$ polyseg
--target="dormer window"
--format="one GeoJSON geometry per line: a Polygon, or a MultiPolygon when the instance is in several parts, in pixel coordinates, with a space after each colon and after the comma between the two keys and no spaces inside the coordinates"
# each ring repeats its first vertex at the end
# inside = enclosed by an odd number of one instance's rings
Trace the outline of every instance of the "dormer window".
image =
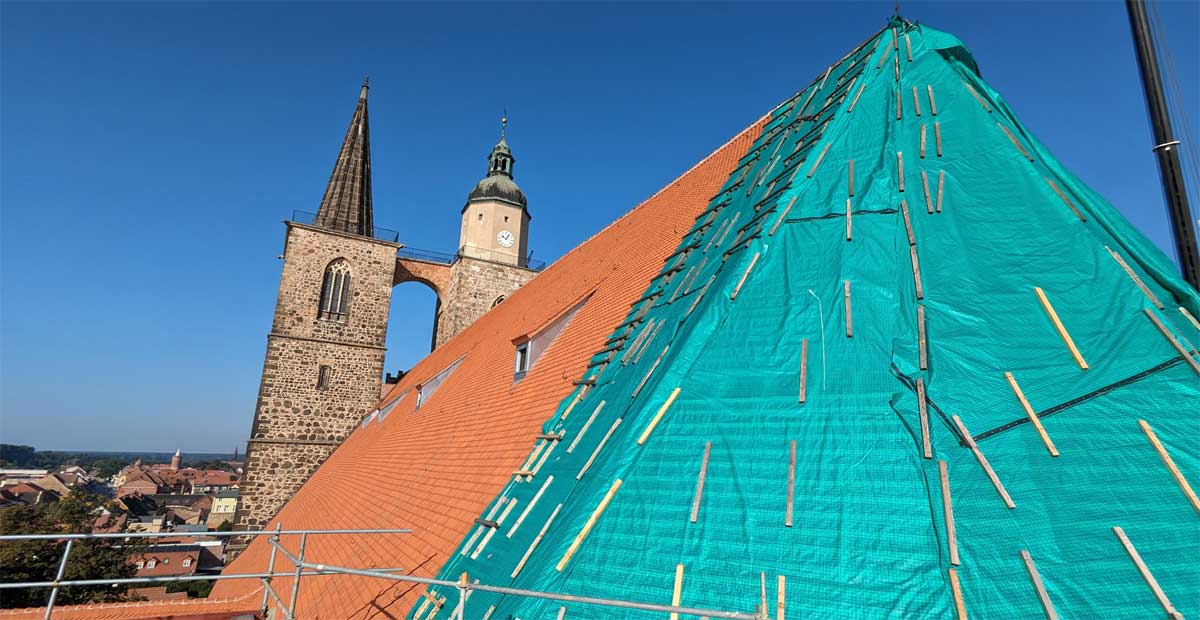
{"type": "Polygon", "coordinates": [[[463,358],[459,358],[432,378],[417,386],[417,397],[415,405],[415,409],[419,409],[434,393],[438,389],[445,379],[449,377],[461,362],[463,358]]]}
{"type": "Polygon", "coordinates": [[[523,336],[514,340],[515,350],[514,382],[522,379],[545,351],[549,348],[580,308],[588,301],[589,295],[531,336],[523,336]]]}

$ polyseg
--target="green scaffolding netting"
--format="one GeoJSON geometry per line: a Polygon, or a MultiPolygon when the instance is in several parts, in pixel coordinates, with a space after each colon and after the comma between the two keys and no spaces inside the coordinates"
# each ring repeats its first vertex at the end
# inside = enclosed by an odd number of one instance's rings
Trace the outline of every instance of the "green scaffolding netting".
{"type": "MultiPolygon", "coordinates": [[[[1200,331],[1188,318],[1200,305],[1168,260],[1110,206],[1053,159],[980,76],[964,45],[951,35],[896,19],[772,113],[764,131],[650,286],[583,377],[596,383],[580,387],[543,426],[561,440],[539,439],[522,470],[502,491],[440,574],[448,580],[467,574],[484,584],[665,604],[672,602],[678,564],[683,566],[682,606],[754,613],[765,573],[769,614],[778,614],[779,575],[785,580],[787,618],[956,618],[951,569],[956,569],[966,614],[988,619],[1047,617],[1021,552],[1029,552],[1056,613],[1063,618],[1160,619],[1166,612],[1113,530],[1121,527],[1172,604],[1185,615],[1200,615],[1200,518],[1138,422],[1145,419],[1185,477],[1200,481],[1200,376],[1149,315],[1186,351],[1200,340],[1200,331]],[[969,447],[953,416],[969,429],[1015,506],[1010,509],[969,447]],[[939,463],[948,471],[959,565],[952,564],[939,463]],[[1011,372],[1060,456],[1053,456],[1004,375],[1011,372]],[[1081,355],[1077,362],[1034,289],[1042,290],[1081,355]],[[925,389],[931,458],[925,458],[918,389],[925,389]],[[611,499],[568,561],[562,559],[608,494],[611,499]],[[707,450],[706,476],[693,519],[699,473],[707,450]]],[[[558,619],[560,602],[475,591],[466,601],[466,618],[558,619]]],[[[409,616],[449,618],[459,600],[455,588],[436,588],[409,616]]],[[[566,603],[564,618],[661,618],[664,614],[566,603]]]]}

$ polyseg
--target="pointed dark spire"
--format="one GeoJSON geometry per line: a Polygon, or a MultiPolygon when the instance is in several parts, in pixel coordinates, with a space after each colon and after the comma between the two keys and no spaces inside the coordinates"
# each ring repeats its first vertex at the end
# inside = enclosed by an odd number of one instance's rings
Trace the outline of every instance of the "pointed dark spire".
{"type": "Polygon", "coordinates": [[[367,99],[368,81],[365,77],[357,104],[313,225],[337,231],[367,236],[373,233],[373,218],[369,130],[367,99]]]}

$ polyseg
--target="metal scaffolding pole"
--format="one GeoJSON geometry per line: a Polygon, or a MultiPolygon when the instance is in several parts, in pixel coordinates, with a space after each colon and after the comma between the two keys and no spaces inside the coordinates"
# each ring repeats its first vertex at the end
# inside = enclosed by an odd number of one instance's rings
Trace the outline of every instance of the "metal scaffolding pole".
{"type": "Polygon", "coordinates": [[[1197,248],[1196,233],[1189,206],[1178,150],[1179,141],[1174,135],[1166,98],[1163,92],[1161,76],[1144,0],[1126,0],[1142,83],[1156,145],[1152,149],[1155,153],[1159,169],[1176,251],[1184,279],[1195,288],[1200,289],[1200,253],[1197,248]]]}
{"type": "Polygon", "coordinates": [[[63,554],[56,575],[54,582],[48,601],[44,617],[44,620],[50,620],[51,616],[59,590],[59,583],[63,581],[68,561],[74,542],[73,540],[67,540],[65,546],[63,554]]]}
{"type": "MultiPolygon", "coordinates": [[[[377,534],[411,534],[411,529],[386,529],[282,530],[278,524],[274,531],[204,532],[145,532],[109,533],[30,534],[0,535],[0,542],[37,540],[56,541],[67,541],[54,581],[0,583],[0,590],[24,588],[51,588],[43,620],[51,620],[60,587],[167,583],[181,581],[214,581],[230,579],[262,579],[266,591],[262,608],[267,609],[266,598],[268,594],[275,597],[281,609],[285,607],[270,586],[270,580],[276,576],[292,575],[297,581],[293,588],[293,606],[299,577],[306,574],[311,576],[345,574],[339,571],[327,571],[319,569],[302,572],[303,568],[314,568],[313,566],[297,567],[294,573],[274,573],[274,546],[270,564],[267,573],[219,575],[205,575],[64,580],[66,569],[75,540],[118,540],[193,537],[201,536],[223,538],[246,536],[270,536],[277,542],[279,535],[301,535],[302,546],[308,535],[377,534]]],[[[388,568],[382,571],[401,570],[388,568]]]]}
{"type": "Polygon", "coordinates": [[[460,581],[452,581],[421,577],[407,574],[392,574],[371,570],[358,569],[333,565],[306,562],[291,553],[273,538],[268,541],[277,547],[280,553],[294,564],[306,568],[316,568],[351,575],[454,588],[470,591],[478,591],[559,601],[647,611],[736,620],[770,620],[766,610],[759,610],[756,614],[666,605],[529,590],[460,581]]]}

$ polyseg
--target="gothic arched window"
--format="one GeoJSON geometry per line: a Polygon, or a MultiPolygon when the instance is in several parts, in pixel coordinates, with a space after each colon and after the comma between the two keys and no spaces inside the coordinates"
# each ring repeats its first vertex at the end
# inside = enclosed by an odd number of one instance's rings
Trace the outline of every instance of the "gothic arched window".
{"type": "Polygon", "coordinates": [[[329,264],[325,271],[322,286],[319,307],[319,316],[320,320],[345,321],[348,315],[352,283],[349,264],[343,259],[337,259],[329,264]]]}

